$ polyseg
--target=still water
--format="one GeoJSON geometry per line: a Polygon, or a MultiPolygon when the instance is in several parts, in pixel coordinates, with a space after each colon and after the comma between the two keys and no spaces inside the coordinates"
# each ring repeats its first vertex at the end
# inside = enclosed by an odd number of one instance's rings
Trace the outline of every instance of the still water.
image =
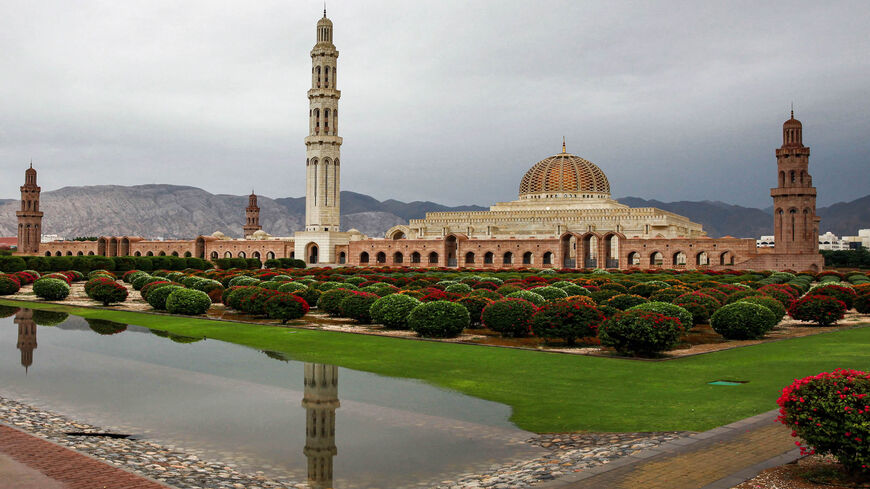
{"type": "Polygon", "coordinates": [[[532,434],[516,429],[508,420],[510,408],[407,379],[390,378],[330,365],[297,362],[277,354],[212,340],[178,337],[140,327],[46,311],[0,307],[0,395],[19,400],[99,426],[110,427],[154,441],[202,451],[221,460],[239,463],[242,467],[309,482],[315,487],[410,487],[428,481],[437,482],[459,473],[474,472],[511,460],[534,457],[539,451],[522,442],[532,434]]]}

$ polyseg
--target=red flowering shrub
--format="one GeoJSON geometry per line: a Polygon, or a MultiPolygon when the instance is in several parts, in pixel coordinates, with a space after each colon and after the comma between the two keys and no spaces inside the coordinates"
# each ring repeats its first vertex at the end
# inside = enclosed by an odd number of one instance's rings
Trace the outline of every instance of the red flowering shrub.
{"type": "Polygon", "coordinates": [[[792,288],[786,288],[780,285],[772,284],[761,286],[758,290],[764,294],[772,297],[780,301],[788,309],[792,303],[798,295],[794,293],[792,288]]]}
{"type": "Polygon", "coordinates": [[[532,303],[526,300],[518,298],[503,298],[485,307],[481,315],[482,324],[486,327],[500,333],[506,337],[520,337],[527,336],[531,330],[531,320],[538,308],[532,303]]]}
{"type": "Polygon", "coordinates": [[[124,302],[128,296],[128,291],[125,286],[113,280],[108,282],[100,283],[92,287],[89,297],[96,301],[101,302],[103,306],[107,306],[112,303],[124,302]]]}
{"type": "Polygon", "coordinates": [[[473,325],[477,325],[481,323],[482,312],[486,307],[494,302],[494,300],[486,297],[474,295],[470,295],[455,301],[463,306],[468,310],[470,318],[470,323],[473,325]]]}
{"type": "Polygon", "coordinates": [[[686,309],[692,314],[694,325],[707,323],[712,315],[721,305],[716,299],[708,295],[698,292],[694,292],[682,295],[673,300],[672,303],[686,309]]]}
{"type": "Polygon", "coordinates": [[[111,278],[104,276],[98,276],[87,281],[84,286],[84,290],[87,296],[92,298],[92,290],[98,285],[115,282],[115,280],[111,278]]]}
{"type": "Polygon", "coordinates": [[[870,313],[870,291],[857,296],[855,300],[853,305],[857,312],[862,314],[866,314],[870,313]]]}
{"type": "Polygon", "coordinates": [[[684,294],[690,293],[694,290],[688,287],[680,285],[676,285],[667,288],[658,290],[652,293],[649,297],[650,301],[659,302],[671,302],[678,297],[684,294]]]}
{"type": "Polygon", "coordinates": [[[649,302],[646,298],[639,295],[627,294],[619,294],[602,302],[602,305],[610,306],[621,310],[625,310],[638,305],[649,302]]]}
{"type": "Polygon", "coordinates": [[[20,289],[20,284],[18,280],[13,276],[0,274],[0,296],[7,295],[11,295],[17,293],[20,289]]]}
{"type": "Polygon", "coordinates": [[[21,285],[26,285],[35,282],[40,276],[38,272],[25,270],[25,271],[16,272],[11,275],[17,279],[21,285]]]}
{"type": "Polygon", "coordinates": [[[678,342],[683,332],[683,328],[678,319],[660,314],[646,311],[635,310],[621,312],[601,325],[598,330],[598,335],[602,345],[613,347],[618,353],[642,356],[650,356],[656,353],[672,349],[678,342]]]}
{"type": "Polygon", "coordinates": [[[573,344],[577,338],[592,337],[596,336],[598,328],[605,319],[604,315],[594,306],[584,301],[563,299],[546,303],[533,314],[531,326],[535,335],[544,338],[562,338],[568,345],[573,344]]]}
{"type": "Polygon", "coordinates": [[[667,287],[660,284],[647,282],[643,282],[633,286],[627,290],[632,294],[639,295],[648,298],[655,292],[662,289],[667,288],[667,287]]]}
{"type": "Polygon", "coordinates": [[[309,310],[309,305],[300,297],[292,294],[283,293],[270,298],[265,301],[264,307],[266,314],[269,318],[281,320],[281,324],[286,324],[287,321],[303,317],[309,310]]]}
{"type": "Polygon", "coordinates": [[[824,295],[833,297],[843,302],[848,310],[852,308],[854,304],[854,301],[857,297],[857,293],[853,288],[833,284],[813,288],[808,294],[815,295],[824,295]]]}
{"type": "Polygon", "coordinates": [[[808,295],[792,303],[788,311],[789,315],[793,318],[802,321],[806,321],[813,322],[822,327],[832,325],[844,317],[846,310],[846,306],[844,302],[830,296],[824,295],[808,295]]]}
{"type": "Polygon", "coordinates": [[[795,442],[801,449],[802,453],[820,453],[833,455],[846,469],[854,474],[865,477],[870,476],[870,424],[867,420],[870,415],[870,374],[861,371],[837,369],[833,372],[827,372],[797,380],[785,389],[777,402],[780,407],[780,415],[777,420],[793,430],[792,435],[803,439],[809,445],[805,448],[799,440],[795,442]]]}
{"type": "Polygon", "coordinates": [[[321,294],[317,302],[317,306],[319,310],[323,311],[332,316],[336,316],[340,315],[340,304],[343,299],[351,294],[353,291],[341,288],[337,289],[329,290],[321,294]]]}
{"type": "Polygon", "coordinates": [[[728,299],[729,294],[717,288],[711,287],[705,287],[698,290],[699,293],[702,293],[710,296],[717,300],[721,304],[725,304],[728,299]]]}
{"type": "MultiPolygon", "coordinates": [[[[238,302],[238,310],[253,315],[266,315],[265,302],[270,299],[283,293],[273,290],[256,287],[252,287],[253,291],[243,295],[238,302]]],[[[207,298],[207,294],[203,293],[207,298]]]]}

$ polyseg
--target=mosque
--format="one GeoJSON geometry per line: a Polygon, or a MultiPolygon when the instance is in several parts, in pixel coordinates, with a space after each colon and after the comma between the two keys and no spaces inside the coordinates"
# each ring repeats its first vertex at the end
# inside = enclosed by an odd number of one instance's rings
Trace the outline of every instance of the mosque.
{"type": "Polygon", "coordinates": [[[709,238],[701,225],[679,215],[652,207],[632,208],[612,199],[608,178],[598,165],[568,152],[564,140],[561,152],[535,163],[520,180],[518,200],[493,204],[487,212],[434,212],[388,230],[383,238],[370,238],[356,230],[340,231],[340,151],[342,139],[338,134],[338,104],[341,94],[337,87],[337,50],[333,42],[333,24],[325,13],[316,26],[316,44],[311,51],[312,67],[309,101],[309,135],[305,137],[306,201],[305,229],[290,237],[273,237],[260,228],[257,196],[252,193],[245,211],[244,239],[231,239],[218,232],[188,240],[154,241],[131,236],[102,236],[96,241],[40,243],[42,214],[39,210],[39,189],[32,166],[25,173],[25,185],[21,187],[21,210],[17,212],[19,224],[18,253],[31,255],[192,256],[207,259],[237,257],[266,259],[275,258],[299,258],[314,266],[445,267],[502,268],[639,268],[820,270],[825,262],[818,251],[818,218],[816,214],[816,192],[808,171],[809,148],[802,144],[802,124],[792,116],[783,125],[783,146],[777,149],[777,187],[770,189],[774,204],[775,247],[758,249],[754,238],[709,238]]]}

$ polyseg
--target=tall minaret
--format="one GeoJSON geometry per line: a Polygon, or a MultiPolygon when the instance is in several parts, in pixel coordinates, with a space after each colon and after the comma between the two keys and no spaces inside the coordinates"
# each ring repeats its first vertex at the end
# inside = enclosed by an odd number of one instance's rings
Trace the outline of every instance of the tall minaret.
{"type": "Polygon", "coordinates": [[[783,145],[776,150],[778,173],[778,187],[770,189],[774,204],[774,223],[775,243],[774,252],[780,254],[818,253],[818,231],[820,218],[816,216],[816,189],[812,183],[812,178],[808,172],[808,160],[811,148],[802,145],[802,123],[794,118],[794,111],[792,110],[790,119],[783,124],[783,145]]]}
{"type": "Polygon", "coordinates": [[[257,195],[252,191],[249,197],[249,205],[245,208],[246,220],[244,227],[243,225],[244,237],[247,238],[251,237],[256,231],[263,229],[262,228],[259,223],[259,217],[260,209],[257,202],[257,195]]]}
{"type": "Polygon", "coordinates": [[[337,232],[340,226],[340,148],[342,140],[337,131],[339,90],[337,90],[336,70],[338,53],[333,43],[333,23],[327,18],[325,8],[324,15],[317,23],[317,42],[311,51],[312,65],[312,85],[308,93],[310,103],[309,118],[309,136],[305,138],[306,152],[306,231],[337,232]]]}
{"type": "Polygon", "coordinates": [[[306,443],[304,449],[308,462],[308,484],[313,489],[325,489],[333,487],[333,458],[337,453],[335,442],[335,410],[341,406],[337,395],[338,373],[338,366],[324,364],[304,363],[304,397],[301,405],[306,409],[306,443]]]}
{"type": "Polygon", "coordinates": [[[18,221],[18,241],[17,252],[21,254],[35,254],[39,252],[42,230],[41,226],[43,214],[39,209],[39,202],[41,189],[37,184],[37,173],[30,163],[30,167],[25,171],[25,184],[20,187],[21,195],[21,209],[16,214],[18,221]]]}
{"type": "Polygon", "coordinates": [[[36,334],[37,326],[33,318],[33,309],[21,308],[16,314],[14,321],[18,326],[18,338],[17,347],[20,351],[21,357],[21,364],[27,371],[33,362],[33,350],[37,348],[37,343],[36,334]]]}

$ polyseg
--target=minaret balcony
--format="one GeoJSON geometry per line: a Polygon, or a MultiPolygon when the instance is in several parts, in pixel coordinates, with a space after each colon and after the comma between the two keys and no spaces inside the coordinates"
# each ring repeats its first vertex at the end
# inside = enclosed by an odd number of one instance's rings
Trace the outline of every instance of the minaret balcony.
{"type": "Polygon", "coordinates": [[[330,88],[313,88],[308,91],[308,95],[309,99],[316,98],[333,98],[338,99],[341,95],[341,91],[336,89],[330,88]]]}
{"type": "Polygon", "coordinates": [[[305,142],[306,146],[322,144],[341,145],[343,140],[341,137],[332,135],[312,135],[305,138],[305,142]]]}
{"type": "Polygon", "coordinates": [[[771,188],[771,197],[803,196],[816,196],[817,192],[815,187],[799,187],[783,187],[771,188]]]}

